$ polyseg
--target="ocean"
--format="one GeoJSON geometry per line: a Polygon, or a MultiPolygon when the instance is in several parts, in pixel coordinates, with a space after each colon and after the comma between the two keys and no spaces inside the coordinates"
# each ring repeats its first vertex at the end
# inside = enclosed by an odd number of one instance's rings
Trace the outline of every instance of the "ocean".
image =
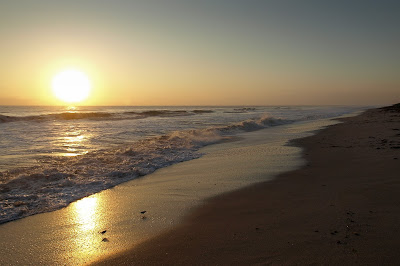
{"type": "Polygon", "coordinates": [[[228,141],[236,141],[242,133],[284,125],[337,117],[364,109],[363,107],[345,106],[320,106],[212,107],[191,106],[179,107],[68,107],[24,107],[0,106],[0,224],[35,214],[56,210],[64,207],[74,201],[139,177],[144,177],[158,169],[181,162],[195,159],[203,156],[199,149],[205,146],[228,141]]]}

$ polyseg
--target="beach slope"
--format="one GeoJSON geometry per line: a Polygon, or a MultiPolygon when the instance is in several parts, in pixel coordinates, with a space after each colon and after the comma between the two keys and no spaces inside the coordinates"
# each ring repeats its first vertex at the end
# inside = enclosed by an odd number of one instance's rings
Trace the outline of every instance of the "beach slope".
{"type": "Polygon", "coordinates": [[[322,130],[315,135],[294,141],[294,144],[304,148],[304,156],[308,163],[303,168],[280,175],[275,180],[255,185],[236,191],[212,198],[193,212],[177,227],[153,239],[98,263],[103,265],[134,264],[194,265],[241,264],[358,264],[366,265],[376,264],[398,264],[400,260],[400,174],[400,109],[398,105],[392,107],[369,110],[358,116],[343,119],[343,123],[334,125],[322,130]]]}

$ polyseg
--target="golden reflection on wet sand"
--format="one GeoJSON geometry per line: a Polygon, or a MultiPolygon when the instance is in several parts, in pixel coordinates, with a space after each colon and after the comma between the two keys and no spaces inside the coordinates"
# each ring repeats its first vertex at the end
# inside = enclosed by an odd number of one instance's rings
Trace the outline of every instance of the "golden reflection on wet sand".
{"type": "Polygon", "coordinates": [[[97,218],[96,216],[97,208],[96,210],[98,198],[96,197],[87,197],[89,198],[84,198],[76,202],[74,210],[76,211],[76,215],[75,215],[77,223],[80,227],[80,230],[85,231],[93,230],[96,226],[96,222],[97,218]]]}
{"type": "Polygon", "coordinates": [[[104,245],[107,244],[106,234],[100,233],[105,230],[102,215],[101,197],[94,195],[82,199],[72,204],[71,215],[74,227],[69,231],[72,235],[71,239],[73,243],[71,243],[71,251],[74,257],[80,258],[84,260],[89,258],[92,259],[101,256],[105,248],[104,245]]]}

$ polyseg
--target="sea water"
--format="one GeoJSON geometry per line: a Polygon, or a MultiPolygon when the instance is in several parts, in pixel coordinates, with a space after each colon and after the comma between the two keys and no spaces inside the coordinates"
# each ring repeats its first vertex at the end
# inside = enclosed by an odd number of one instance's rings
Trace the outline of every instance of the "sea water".
{"type": "Polygon", "coordinates": [[[115,186],[119,184],[151,173],[160,168],[201,157],[200,148],[209,145],[228,140],[234,140],[236,136],[243,133],[292,123],[332,118],[363,109],[359,107],[337,106],[332,107],[310,106],[238,107],[57,107],[18,107],[0,106],[0,224],[38,213],[59,209],[78,199],[115,186]]]}

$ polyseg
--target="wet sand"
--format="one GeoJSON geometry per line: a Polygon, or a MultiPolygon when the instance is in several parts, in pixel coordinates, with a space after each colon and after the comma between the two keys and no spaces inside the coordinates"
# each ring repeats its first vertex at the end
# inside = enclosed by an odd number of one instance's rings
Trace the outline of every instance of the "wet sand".
{"type": "Polygon", "coordinates": [[[234,140],[204,147],[199,152],[204,154],[201,158],[180,163],[164,168],[142,178],[135,179],[74,202],[60,210],[35,215],[0,225],[0,265],[84,265],[123,251],[150,239],[178,225],[189,212],[202,204],[205,199],[242,188],[249,185],[274,179],[278,174],[295,169],[304,164],[300,148],[284,145],[288,140],[308,136],[312,131],[338,122],[324,119],[322,120],[300,122],[241,134],[234,140]],[[145,210],[145,215],[140,214],[145,210]]]}
{"type": "Polygon", "coordinates": [[[294,144],[304,148],[304,157],[308,163],[301,169],[282,174],[272,181],[262,183],[212,198],[194,211],[179,225],[164,233],[129,250],[98,262],[107,265],[130,264],[196,265],[259,264],[341,264],[376,265],[387,264],[394,265],[400,263],[400,174],[400,113],[398,108],[369,110],[359,116],[342,119],[345,123],[333,125],[313,136],[294,141],[294,144]]]}

